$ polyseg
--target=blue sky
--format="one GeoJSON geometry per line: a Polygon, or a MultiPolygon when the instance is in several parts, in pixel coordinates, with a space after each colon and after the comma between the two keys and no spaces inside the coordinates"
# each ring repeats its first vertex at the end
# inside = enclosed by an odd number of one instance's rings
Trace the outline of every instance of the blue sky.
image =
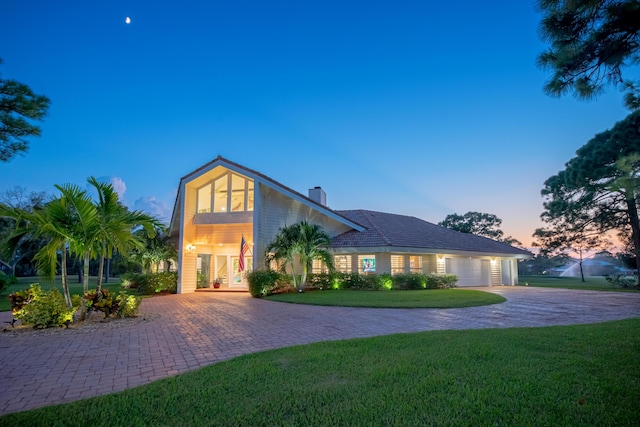
{"type": "Polygon", "coordinates": [[[367,209],[411,215],[436,223],[451,213],[474,211],[493,213],[503,219],[503,230],[528,246],[542,210],[541,189],[545,180],[562,168],[580,146],[627,115],[619,92],[611,87],[596,102],[579,102],[571,97],[549,98],[541,91],[547,75],[535,65],[536,57],[544,48],[537,29],[539,18],[532,2],[323,1],[319,2],[279,1],[119,1],[97,2],[81,1],[7,0],[0,2],[1,76],[19,80],[52,100],[41,138],[32,139],[28,153],[0,166],[0,192],[18,185],[55,194],[54,184],[73,183],[84,185],[88,176],[114,181],[122,191],[126,205],[169,217],[180,178],[219,155],[259,171],[300,192],[319,185],[325,189],[329,206],[335,209],[367,209]]]}

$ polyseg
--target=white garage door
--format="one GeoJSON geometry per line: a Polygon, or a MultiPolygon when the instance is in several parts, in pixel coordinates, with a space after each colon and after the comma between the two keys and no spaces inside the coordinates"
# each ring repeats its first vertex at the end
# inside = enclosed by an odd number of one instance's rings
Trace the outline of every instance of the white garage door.
{"type": "Polygon", "coordinates": [[[490,265],[489,260],[473,258],[445,258],[446,273],[450,274],[454,274],[458,277],[457,286],[459,287],[470,286],[490,286],[490,265]]]}

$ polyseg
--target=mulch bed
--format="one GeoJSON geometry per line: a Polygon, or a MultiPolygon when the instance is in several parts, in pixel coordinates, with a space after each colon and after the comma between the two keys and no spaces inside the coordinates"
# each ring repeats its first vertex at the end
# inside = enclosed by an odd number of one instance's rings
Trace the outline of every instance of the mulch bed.
{"type": "Polygon", "coordinates": [[[80,333],[91,333],[99,330],[120,328],[133,326],[138,324],[151,322],[160,318],[160,314],[150,313],[143,313],[133,318],[116,319],[112,318],[105,318],[103,313],[98,312],[92,314],[89,319],[82,322],[73,322],[67,327],[62,326],[58,327],[42,329],[35,329],[30,326],[21,325],[19,321],[12,327],[9,322],[5,322],[0,333],[0,336],[36,336],[59,335],[72,335],[80,333]]]}

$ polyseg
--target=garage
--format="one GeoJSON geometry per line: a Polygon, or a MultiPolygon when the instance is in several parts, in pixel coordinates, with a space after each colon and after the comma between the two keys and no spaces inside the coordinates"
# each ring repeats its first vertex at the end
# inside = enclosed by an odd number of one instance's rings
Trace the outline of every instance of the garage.
{"type": "Polygon", "coordinates": [[[451,274],[455,274],[458,278],[457,287],[473,286],[490,286],[490,261],[486,259],[470,258],[445,258],[445,263],[446,273],[451,274]]]}

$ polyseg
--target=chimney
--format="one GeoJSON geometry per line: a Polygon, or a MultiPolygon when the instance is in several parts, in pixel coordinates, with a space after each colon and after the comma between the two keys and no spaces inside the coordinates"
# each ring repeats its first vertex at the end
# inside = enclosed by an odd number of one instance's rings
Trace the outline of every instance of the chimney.
{"type": "Polygon", "coordinates": [[[309,198],[323,206],[326,206],[326,194],[322,188],[318,186],[315,187],[308,190],[309,198]]]}

